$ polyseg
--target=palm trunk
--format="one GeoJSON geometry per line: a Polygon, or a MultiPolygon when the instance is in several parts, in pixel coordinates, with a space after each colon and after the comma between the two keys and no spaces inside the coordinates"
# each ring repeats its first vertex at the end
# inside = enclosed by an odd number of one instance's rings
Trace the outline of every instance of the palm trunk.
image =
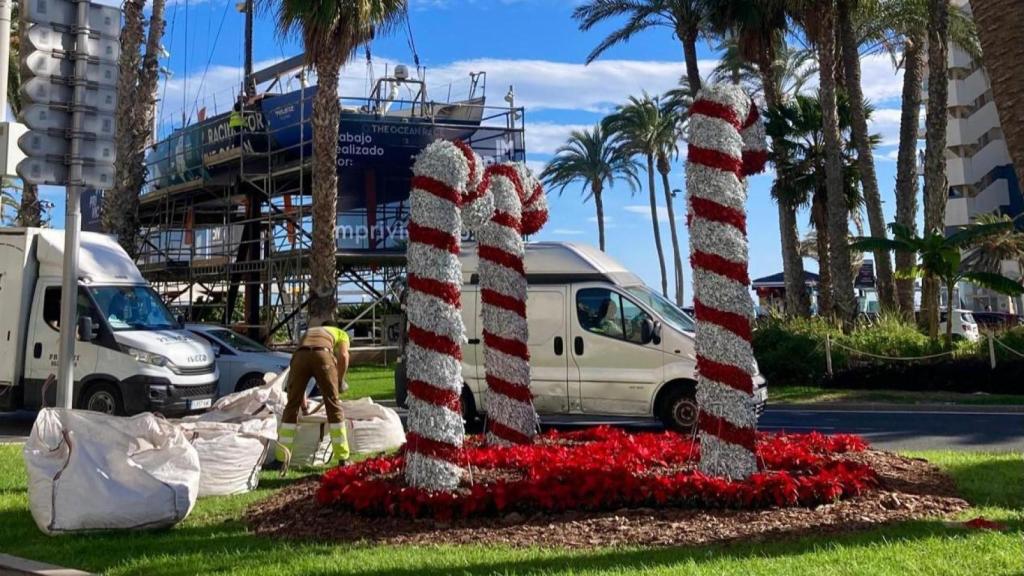
{"type": "MultiPolygon", "coordinates": [[[[859,55],[851,15],[853,0],[840,0],[838,4],[839,8],[839,28],[842,47],[843,67],[845,71],[845,84],[850,101],[852,137],[857,150],[857,158],[871,236],[878,238],[887,238],[886,227],[870,141],[861,82],[861,73],[859,55]]],[[[896,309],[891,253],[887,249],[874,252],[878,296],[881,308],[888,311],[896,309]]]]}
{"type": "Polygon", "coordinates": [[[649,194],[652,222],[655,243],[657,251],[660,269],[662,294],[668,299],[667,286],[667,276],[666,267],[660,233],[660,223],[657,212],[657,204],[654,171],[655,171],[653,155],[647,154],[647,165],[649,194]]]}
{"type": "Polygon", "coordinates": [[[684,292],[684,283],[682,262],[675,220],[673,204],[673,199],[671,191],[669,178],[670,166],[667,158],[659,156],[658,161],[658,170],[662,177],[663,188],[666,200],[666,206],[668,213],[673,251],[673,258],[675,274],[675,302],[680,308],[683,304],[684,292]]]}
{"type": "Polygon", "coordinates": [[[24,227],[39,227],[42,223],[42,217],[38,194],[38,186],[27,182],[23,182],[22,195],[18,213],[18,225],[24,227]]]}
{"type": "Polygon", "coordinates": [[[135,120],[139,118],[138,111],[139,102],[137,93],[141,58],[140,50],[144,37],[143,10],[146,0],[127,0],[123,5],[124,21],[119,40],[121,50],[118,63],[118,77],[116,117],[120,120],[116,124],[116,150],[114,186],[105,193],[101,218],[102,228],[107,233],[117,235],[119,242],[129,254],[136,254],[134,234],[124,235],[129,228],[126,224],[128,212],[125,208],[127,192],[132,186],[134,166],[136,159],[135,120]]]}
{"type": "Polygon", "coordinates": [[[591,184],[591,188],[595,204],[597,222],[599,237],[599,246],[601,251],[604,252],[606,248],[605,239],[605,223],[603,201],[602,195],[603,191],[603,185],[600,180],[595,179],[591,184]]]}
{"type": "MultiPolygon", "coordinates": [[[[902,95],[902,107],[900,133],[895,190],[896,200],[896,222],[908,228],[912,234],[916,234],[918,181],[917,164],[917,144],[925,62],[923,50],[925,38],[908,39],[904,53],[904,81],[902,95]]],[[[897,298],[901,313],[908,318],[913,318],[915,307],[915,283],[913,279],[897,279],[896,284],[897,298]]],[[[912,252],[898,251],[895,257],[897,270],[908,270],[916,264],[916,255],[912,252]]]]}
{"type": "Polygon", "coordinates": [[[336,312],[337,283],[336,260],[337,196],[339,186],[336,160],[340,112],[337,89],[340,70],[344,57],[340,50],[321,50],[320,60],[314,64],[318,75],[318,88],[315,94],[311,119],[313,136],[313,192],[312,207],[313,225],[310,264],[311,286],[314,297],[310,304],[310,318],[312,326],[333,318],[336,312]]]}
{"type": "Polygon", "coordinates": [[[699,64],[696,45],[699,33],[699,29],[695,26],[687,30],[683,31],[677,31],[677,35],[683,42],[685,64],[686,66],[687,81],[693,97],[696,97],[697,92],[701,89],[702,85],[699,68],[699,64]]]}
{"type": "Polygon", "coordinates": [[[1024,96],[1024,77],[1021,73],[1020,65],[1024,60],[1024,21],[1021,17],[1021,6],[1019,0],[972,0],[970,3],[984,53],[985,67],[989,75],[995,102],[1002,126],[1012,128],[1004,131],[1008,149],[1015,166],[1019,180],[1024,180],[1024,128],[1024,96]]]}
{"type": "MultiPolygon", "coordinates": [[[[924,198],[925,232],[941,232],[943,228],[948,189],[944,155],[946,144],[948,93],[948,0],[929,0],[928,45],[928,96],[926,124],[925,188],[924,198]]],[[[929,279],[924,282],[922,298],[922,308],[927,311],[930,336],[937,337],[939,294],[938,280],[929,279]]]]}
{"type": "Polygon", "coordinates": [[[833,315],[831,260],[829,252],[829,238],[824,232],[828,225],[828,210],[826,201],[823,197],[821,200],[815,199],[812,204],[812,217],[816,231],[816,240],[818,256],[819,272],[818,295],[818,312],[819,316],[827,318],[833,315]]]}
{"type": "Polygon", "coordinates": [[[848,205],[842,178],[842,144],[838,116],[835,74],[836,30],[836,15],[834,7],[829,3],[818,11],[820,15],[818,24],[822,31],[816,43],[820,70],[820,95],[823,117],[823,132],[826,157],[826,180],[828,212],[828,224],[827,233],[829,242],[830,268],[833,285],[833,305],[836,313],[846,328],[851,327],[856,311],[856,300],[853,290],[853,281],[848,234],[848,205]]]}
{"type": "MultiPolygon", "coordinates": [[[[786,312],[791,315],[808,316],[810,312],[810,304],[806,288],[803,260],[799,250],[799,231],[797,221],[797,207],[780,199],[776,199],[778,205],[780,234],[783,264],[783,269],[786,297],[786,312]]],[[[777,108],[781,103],[782,97],[772,69],[772,55],[764,52],[758,65],[763,86],[766,102],[769,109],[777,108]]],[[[778,151],[784,148],[773,141],[774,150],[778,151]]]]}

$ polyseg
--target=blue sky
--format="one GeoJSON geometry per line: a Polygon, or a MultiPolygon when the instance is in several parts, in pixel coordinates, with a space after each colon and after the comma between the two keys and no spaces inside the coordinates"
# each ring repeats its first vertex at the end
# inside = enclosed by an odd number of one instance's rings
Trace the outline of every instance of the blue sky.
{"type": "MultiPolygon", "coordinates": [[[[469,71],[487,70],[490,103],[499,104],[510,84],[515,86],[518,103],[526,107],[528,161],[540,168],[573,128],[593,124],[630,94],[659,93],[675,85],[683,73],[681,44],[665,29],[655,29],[607,52],[600,61],[584,67],[585,56],[612,26],[585,33],[579,32],[571,18],[573,0],[410,0],[413,37],[423,65],[427,67],[428,85],[437,86],[432,97],[443,100],[447,83],[465,89],[469,71]]],[[[234,10],[234,2],[179,0],[168,6],[165,45],[172,56],[163,64],[174,73],[162,89],[161,117],[163,130],[181,124],[182,109],[194,119],[196,105],[224,109],[241,79],[243,16],[234,10]]],[[[626,186],[606,191],[608,251],[655,287],[660,282],[646,190],[632,197],[626,186]]],[[[876,164],[888,222],[894,215],[895,147],[898,135],[901,77],[885,55],[863,59],[864,92],[876,107],[873,130],[883,136],[883,146],[876,151],[876,164]]],[[[781,271],[777,211],[769,196],[772,173],[750,180],[749,221],[751,274],[753,278],[781,271]]],[[[551,221],[536,239],[597,243],[593,204],[583,204],[577,190],[569,187],[564,195],[551,197],[551,221]]],[[[277,38],[270,17],[264,14],[256,22],[255,58],[259,65],[296,54],[301,49],[295,40],[277,38]]],[[[413,63],[404,26],[372,45],[376,75],[382,75],[385,63],[413,63]]],[[[342,91],[346,94],[364,95],[368,81],[362,50],[343,73],[342,91]]],[[[689,246],[681,196],[674,204],[682,248],[689,246]]],[[[44,197],[58,201],[53,224],[63,225],[62,189],[45,189],[44,197]]],[[[702,71],[709,72],[717,56],[707,43],[698,47],[702,71]]],[[[665,209],[662,205],[661,229],[671,278],[670,237],[665,209]]],[[[670,176],[673,188],[686,189],[681,159],[670,176]]],[[[691,297],[690,268],[686,264],[686,301],[691,297]]],[[[805,228],[808,217],[805,212],[799,221],[805,228]]],[[[807,261],[807,268],[815,271],[815,262],[807,261]]],[[[665,202],[659,186],[659,205],[665,202]]]]}

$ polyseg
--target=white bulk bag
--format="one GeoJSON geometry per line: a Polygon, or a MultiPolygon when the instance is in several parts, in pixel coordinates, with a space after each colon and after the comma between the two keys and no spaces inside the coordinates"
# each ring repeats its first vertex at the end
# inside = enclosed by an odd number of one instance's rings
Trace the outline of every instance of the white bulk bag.
{"type": "Polygon", "coordinates": [[[326,466],[331,462],[333,455],[333,449],[329,432],[329,426],[326,415],[322,410],[308,415],[299,414],[295,436],[290,448],[291,452],[290,467],[297,468],[310,468],[326,466]]]}
{"type": "Polygon", "coordinates": [[[199,455],[176,425],[148,413],[122,418],[86,411],[45,408],[40,411],[23,451],[28,477],[29,508],[39,529],[48,534],[96,530],[154,528],[173,526],[188,516],[197,499],[200,476],[199,455]]]}
{"type": "Polygon", "coordinates": [[[405,435],[403,426],[400,418],[394,410],[377,404],[370,398],[363,398],[358,400],[341,402],[346,422],[350,451],[354,454],[371,454],[396,449],[405,443],[405,435]]]}

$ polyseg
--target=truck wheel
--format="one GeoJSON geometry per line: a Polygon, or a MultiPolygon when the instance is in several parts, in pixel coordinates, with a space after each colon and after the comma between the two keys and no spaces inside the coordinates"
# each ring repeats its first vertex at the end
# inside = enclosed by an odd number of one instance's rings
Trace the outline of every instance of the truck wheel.
{"type": "Polygon", "coordinates": [[[240,392],[261,386],[265,384],[262,374],[252,373],[241,377],[235,386],[235,392],[240,392]]]}
{"type": "Polygon", "coordinates": [[[112,415],[119,416],[125,413],[120,391],[112,384],[103,382],[91,385],[87,389],[82,395],[80,405],[86,410],[112,415]]]}
{"type": "Polygon", "coordinates": [[[699,410],[696,399],[695,390],[689,387],[676,386],[667,392],[661,403],[659,417],[668,429],[685,434],[692,434],[697,424],[699,410]]]}

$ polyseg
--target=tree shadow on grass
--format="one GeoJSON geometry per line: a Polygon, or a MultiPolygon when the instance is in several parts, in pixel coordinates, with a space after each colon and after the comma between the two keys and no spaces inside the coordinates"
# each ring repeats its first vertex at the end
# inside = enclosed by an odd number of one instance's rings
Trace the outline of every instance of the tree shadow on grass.
{"type": "Polygon", "coordinates": [[[1013,454],[962,463],[949,463],[946,468],[954,479],[961,494],[975,506],[992,506],[1020,510],[1024,509],[1024,457],[1018,454],[1013,454]]]}

